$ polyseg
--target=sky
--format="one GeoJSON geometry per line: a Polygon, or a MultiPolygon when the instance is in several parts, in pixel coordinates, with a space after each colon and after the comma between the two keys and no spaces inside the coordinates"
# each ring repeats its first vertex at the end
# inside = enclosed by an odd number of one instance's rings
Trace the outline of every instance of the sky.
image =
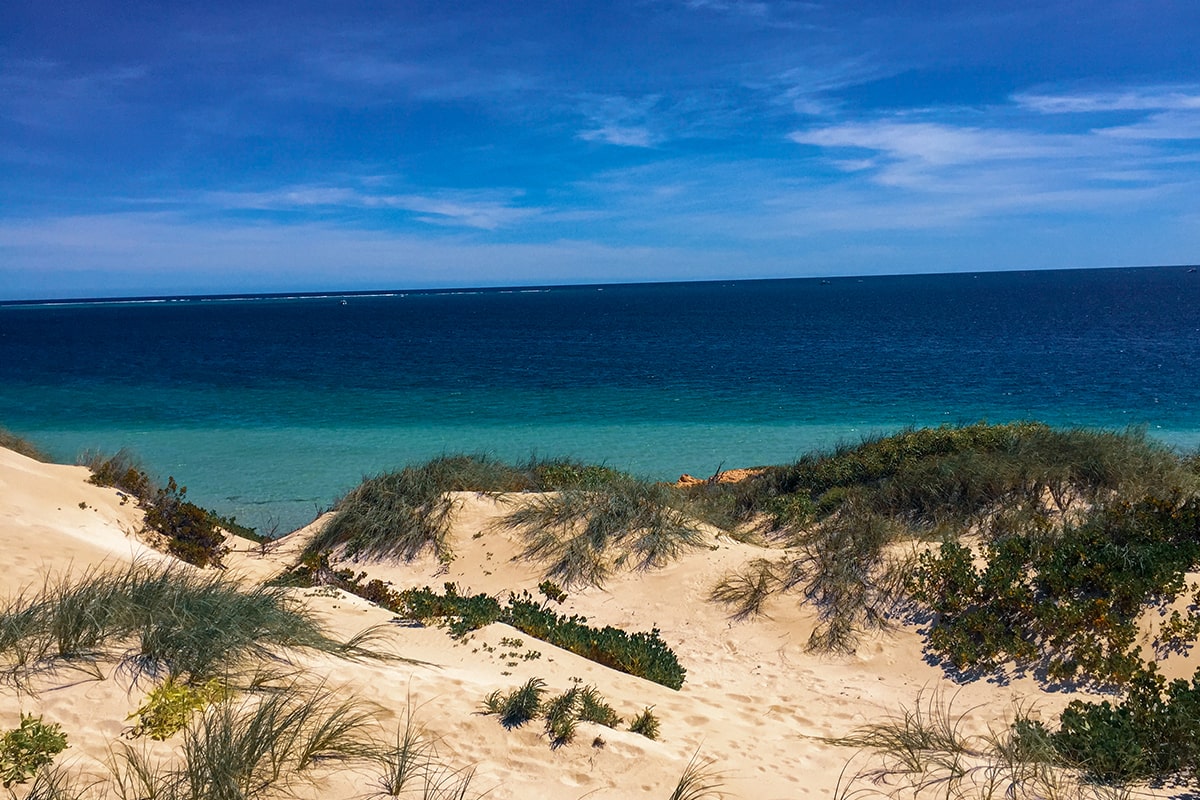
{"type": "Polygon", "coordinates": [[[0,7],[0,299],[726,279],[1178,264],[1200,262],[1200,3],[1190,0],[756,2],[751,0],[626,0],[622,2],[359,2],[6,0],[0,7]]]}

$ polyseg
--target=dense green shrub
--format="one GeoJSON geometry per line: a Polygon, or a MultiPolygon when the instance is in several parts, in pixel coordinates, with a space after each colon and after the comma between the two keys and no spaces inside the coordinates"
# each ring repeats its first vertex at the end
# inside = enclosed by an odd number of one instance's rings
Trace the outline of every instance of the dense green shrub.
{"type": "Polygon", "coordinates": [[[67,747],[67,737],[57,723],[46,724],[41,716],[21,714],[19,726],[5,733],[0,740],[0,780],[6,788],[15,783],[24,783],[40,769],[52,762],[55,756],[67,747]]]}
{"type": "Polygon", "coordinates": [[[910,580],[913,599],[936,615],[929,633],[928,648],[959,670],[989,670],[1008,660],[1024,665],[1043,658],[1049,677],[1062,680],[1077,679],[1123,682],[1142,664],[1136,649],[1137,619],[1148,604],[1168,604],[1184,590],[1184,574],[1200,562],[1200,499],[1166,500],[1151,498],[1134,503],[1116,502],[1096,510],[1083,522],[1060,531],[1030,526],[984,544],[984,565],[975,566],[973,552],[962,544],[947,541],[939,551],[924,554],[910,580]]]}
{"type": "Polygon", "coordinates": [[[342,572],[334,585],[371,600],[393,611],[404,619],[445,625],[452,636],[459,637],[493,622],[502,622],[532,636],[608,667],[676,689],[682,686],[686,673],[675,655],[662,639],[658,630],[630,633],[610,625],[599,629],[588,625],[586,617],[560,615],[525,592],[519,596],[511,594],[505,604],[486,594],[463,595],[452,581],[445,584],[443,593],[439,594],[428,587],[395,591],[376,579],[365,584],[347,572],[342,572]]]}
{"type": "Polygon", "coordinates": [[[1137,672],[1130,681],[1125,698],[1118,703],[1073,701],[1060,715],[1058,731],[1049,732],[1042,724],[1025,720],[1022,736],[1048,739],[1058,756],[1067,763],[1082,770],[1092,779],[1108,783],[1126,783],[1136,780],[1160,780],[1185,777],[1195,781],[1200,778],[1200,669],[1189,682],[1181,679],[1167,683],[1152,663],[1149,668],[1137,672]]]}
{"type": "Polygon", "coordinates": [[[129,451],[122,450],[108,458],[96,454],[84,455],[83,462],[92,472],[89,481],[97,485],[114,487],[133,496],[144,511],[146,528],[164,537],[166,550],[178,558],[201,567],[212,565],[219,566],[225,553],[223,528],[235,530],[240,534],[258,538],[253,531],[197,506],[186,499],[187,488],[178,485],[172,476],[165,487],[157,487],[129,451]]]}

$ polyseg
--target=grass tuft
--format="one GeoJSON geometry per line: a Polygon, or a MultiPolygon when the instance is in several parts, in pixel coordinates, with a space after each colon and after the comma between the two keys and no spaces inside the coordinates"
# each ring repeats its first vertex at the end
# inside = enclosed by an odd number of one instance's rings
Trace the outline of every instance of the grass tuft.
{"type": "Polygon", "coordinates": [[[709,759],[700,759],[698,750],[689,761],[674,790],[670,796],[670,800],[703,800],[707,798],[719,798],[724,795],[718,790],[724,785],[721,774],[712,770],[713,761],[709,759]]]}
{"type": "Polygon", "coordinates": [[[66,665],[93,667],[101,660],[116,658],[133,677],[144,675],[201,683],[211,678],[223,677],[267,660],[286,659],[289,650],[306,649],[343,655],[369,655],[366,649],[328,637],[310,612],[280,589],[262,587],[244,588],[221,576],[176,566],[153,566],[139,562],[123,570],[90,570],[76,578],[48,579],[38,593],[18,596],[0,607],[0,676],[20,683],[38,671],[66,665]]]}
{"type": "Polygon", "coordinates": [[[540,561],[546,565],[546,576],[568,587],[599,585],[618,568],[649,569],[661,567],[703,543],[704,537],[697,521],[689,515],[681,494],[671,487],[617,474],[603,486],[565,490],[530,500],[504,518],[503,526],[521,532],[525,539],[524,557],[540,561]]]}
{"type": "Polygon", "coordinates": [[[0,427],[0,448],[11,450],[32,459],[45,463],[52,463],[52,458],[29,439],[13,432],[4,427],[0,427]]]}

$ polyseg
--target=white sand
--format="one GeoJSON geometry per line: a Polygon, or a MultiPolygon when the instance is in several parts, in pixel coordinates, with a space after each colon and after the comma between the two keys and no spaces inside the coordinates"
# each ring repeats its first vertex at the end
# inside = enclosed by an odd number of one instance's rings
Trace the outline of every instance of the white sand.
{"type": "MultiPolygon", "coordinates": [[[[393,731],[410,706],[428,730],[440,738],[439,753],[451,766],[477,769],[472,787],[492,798],[668,798],[693,753],[713,760],[728,796],[751,799],[832,797],[840,772],[854,751],[823,742],[912,705],[920,693],[943,692],[977,732],[1005,724],[1019,702],[1050,719],[1076,695],[1043,692],[1033,677],[1016,678],[1006,685],[982,682],[959,686],[923,659],[921,638],[914,628],[901,628],[863,642],[857,655],[841,658],[810,654],[804,646],[815,619],[793,599],[775,599],[768,607],[769,618],[735,624],[704,598],[723,572],[763,553],[757,547],[716,539],[711,545],[658,572],[616,575],[604,588],[572,593],[561,611],[584,614],[595,625],[613,624],[632,631],[657,627],[688,672],[680,692],[610,670],[502,625],[493,625],[458,643],[439,630],[388,624],[385,640],[394,651],[422,663],[341,661],[330,657],[306,657],[301,664],[312,675],[378,706],[383,727],[393,731]],[[544,678],[552,690],[565,690],[574,678],[596,685],[625,720],[650,705],[662,724],[660,741],[583,722],[573,743],[552,751],[538,721],[508,732],[494,718],[475,713],[488,692],[515,687],[533,675],[544,678]],[[500,644],[507,637],[524,640],[518,649],[500,644]]],[[[83,468],[46,465],[0,449],[0,552],[5,553],[0,598],[41,582],[46,573],[148,556],[131,534],[138,528],[138,511],[112,491],[88,485],[83,468]]],[[[98,773],[148,687],[132,687],[110,668],[102,681],[71,672],[51,677],[37,697],[0,687],[0,729],[14,727],[21,709],[63,724],[72,744],[62,760],[98,773]]],[[[457,582],[461,588],[491,593],[535,588],[540,579],[535,565],[513,559],[519,548],[514,536],[491,525],[506,508],[490,498],[464,492],[453,535],[457,556],[447,569],[430,558],[410,564],[350,564],[402,587],[457,582]]],[[[392,619],[392,615],[353,596],[307,589],[301,594],[342,636],[392,619]]],[[[288,565],[303,544],[304,530],[265,550],[241,541],[228,559],[231,571],[258,580],[288,565]]],[[[301,797],[362,798],[375,790],[370,774],[343,772],[295,789],[301,797]]],[[[1195,666],[1192,659],[1172,667],[1178,673],[1195,666]]],[[[170,741],[154,747],[167,755],[175,745],[170,741]]]]}

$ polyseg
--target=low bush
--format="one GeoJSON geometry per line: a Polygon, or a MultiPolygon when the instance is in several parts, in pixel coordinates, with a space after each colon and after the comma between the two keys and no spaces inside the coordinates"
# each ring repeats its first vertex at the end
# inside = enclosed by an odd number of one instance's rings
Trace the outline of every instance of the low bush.
{"type": "Polygon", "coordinates": [[[167,739],[185,728],[193,714],[227,698],[230,692],[220,679],[212,678],[198,685],[192,685],[169,678],[149,692],[142,704],[128,719],[137,718],[137,723],[127,734],[134,738],[145,736],[158,741],[167,739]]]}
{"type": "Polygon", "coordinates": [[[174,556],[197,566],[219,566],[225,553],[223,527],[258,539],[253,531],[197,506],[186,499],[187,488],[178,485],[172,476],[165,487],[157,487],[129,451],[122,450],[108,458],[95,454],[85,454],[81,462],[93,472],[89,480],[97,485],[114,487],[133,496],[144,511],[146,528],[163,537],[165,549],[174,556]]]}
{"type": "Polygon", "coordinates": [[[939,551],[923,554],[910,582],[913,599],[936,615],[929,631],[928,649],[962,671],[988,671],[1009,660],[1023,665],[1042,660],[1051,679],[1124,683],[1142,664],[1136,647],[1138,618],[1148,605],[1171,603],[1184,589],[1184,575],[1200,562],[1200,498],[1162,500],[1153,498],[1133,503],[1119,501],[1093,511],[1082,523],[1059,530],[1030,526],[984,543],[985,564],[976,566],[974,552],[958,542],[945,542],[939,551]]]}
{"type": "Polygon", "coordinates": [[[1058,730],[1049,733],[1038,723],[1027,723],[1023,736],[1047,738],[1058,756],[1094,780],[1107,783],[1126,783],[1136,780],[1188,779],[1195,783],[1200,777],[1200,669],[1190,681],[1179,679],[1168,683],[1153,665],[1137,672],[1130,682],[1124,699],[1117,703],[1073,701],[1060,715],[1058,730]]]}
{"type": "Polygon", "coordinates": [[[379,604],[398,614],[402,618],[429,624],[445,625],[452,636],[459,637],[493,622],[505,623],[529,635],[611,668],[676,689],[683,685],[686,673],[673,652],[661,638],[659,630],[631,633],[611,626],[598,629],[588,625],[586,617],[560,615],[525,592],[521,596],[510,595],[505,605],[487,594],[461,595],[454,583],[446,583],[442,595],[428,587],[393,591],[378,579],[362,585],[359,579],[343,571],[335,585],[379,604]]]}
{"type": "Polygon", "coordinates": [[[19,726],[5,733],[0,740],[0,780],[6,788],[15,783],[25,783],[42,768],[50,764],[56,755],[68,747],[67,737],[57,723],[46,724],[41,716],[21,714],[19,726]]]}

